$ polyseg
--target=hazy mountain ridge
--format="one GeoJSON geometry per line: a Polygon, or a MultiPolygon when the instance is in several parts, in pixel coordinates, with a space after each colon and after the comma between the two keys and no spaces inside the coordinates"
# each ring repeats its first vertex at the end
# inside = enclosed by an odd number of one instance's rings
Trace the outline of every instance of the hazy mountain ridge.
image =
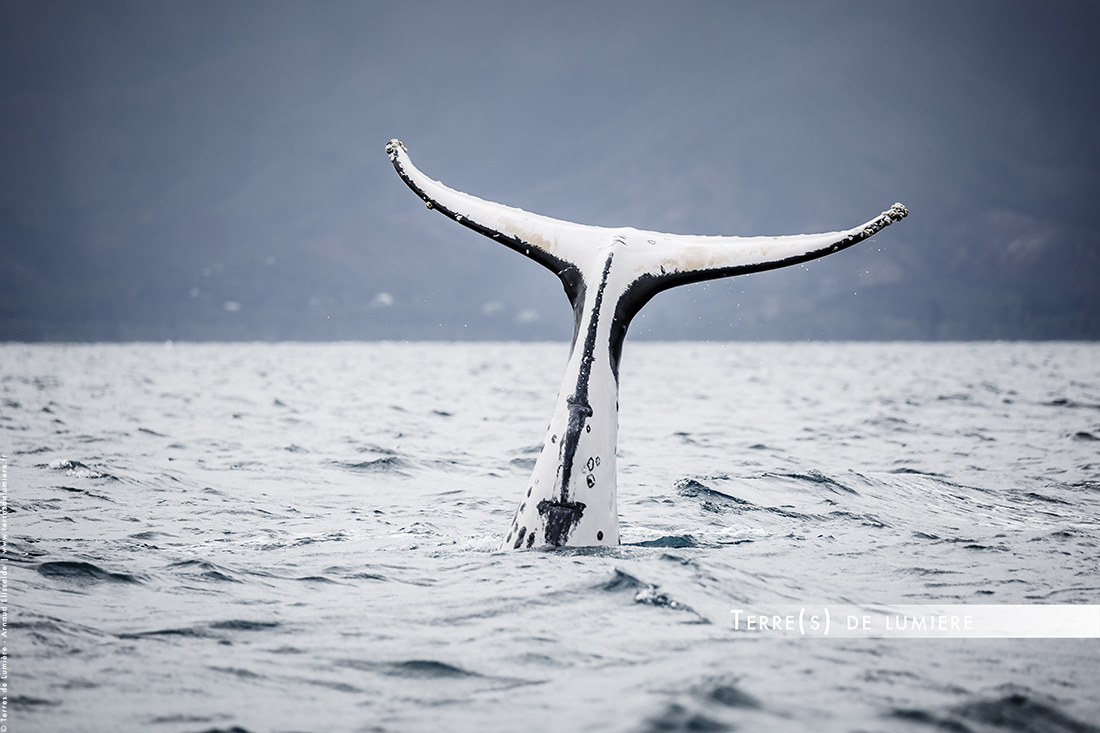
{"type": "Polygon", "coordinates": [[[426,210],[393,174],[381,148],[400,135],[425,173],[464,191],[559,218],[687,233],[753,234],[835,230],[858,224],[899,200],[913,215],[858,248],[797,271],[768,273],[659,296],[635,324],[632,337],[737,339],[1100,338],[1100,240],[1089,220],[1098,174],[1096,9],[1080,4],[967,6],[876,3],[725,7],[601,6],[581,15],[568,6],[520,12],[509,6],[412,4],[397,10],[362,4],[115,4],[13,3],[5,7],[0,41],[0,338],[25,340],[238,339],[568,339],[568,308],[553,275],[426,210]]]}

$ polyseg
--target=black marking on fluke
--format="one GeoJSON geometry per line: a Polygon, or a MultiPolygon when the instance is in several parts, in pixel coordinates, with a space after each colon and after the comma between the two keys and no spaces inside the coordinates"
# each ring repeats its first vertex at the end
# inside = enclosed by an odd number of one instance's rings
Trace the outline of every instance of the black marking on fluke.
{"type": "MultiPolygon", "coordinates": [[[[581,433],[587,419],[592,416],[593,412],[588,400],[589,385],[595,349],[600,310],[614,254],[608,256],[597,292],[592,316],[588,328],[583,346],[583,356],[580,367],[580,373],[574,394],[568,399],[569,417],[566,433],[563,437],[560,468],[561,484],[559,488],[560,502],[569,504],[569,488],[572,475],[572,467],[579,444],[581,433]]],[[[551,531],[548,524],[546,531],[547,541],[550,542],[551,531]]],[[[581,515],[585,504],[579,504],[581,515]]],[[[543,507],[540,503],[540,514],[543,507]]]]}
{"type": "Polygon", "coordinates": [[[548,544],[558,547],[565,545],[571,532],[583,515],[586,505],[580,502],[549,501],[544,499],[537,506],[539,514],[545,518],[545,540],[548,544]]]}
{"type": "Polygon", "coordinates": [[[405,146],[395,139],[385,148],[398,175],[428,206],[470,229],[499,242],[546,267],[558,277],[573,309],[574,323],[569,362],[549,434],[502,549],[530,547],[539,539],[554,547],[576,542],[619,543],[614,466],[614,437],[617,424],[619,367],[624,339],[632,319],[657,293],[681,285],[800,264],[850,247],[909,214],[900,203],[859,227],[825,234],[764,237],[689,237],[623,228],[601,228],[560,221],[483,200],[448,188],[419,172],[408,158],[405,146]],[[603,459],[610,462],[597,479],[592,465],[577,466],[585,480],[573,486],[574,464],[581,457],[608,450],[603,459]],[[600,280],[592,304],[586,303],[590,287],[600,280]],[[579,453],[582,436],[594,450],[579,453]],[[601,321],[605,327],[603,340],[599,334],[601,321]]]}

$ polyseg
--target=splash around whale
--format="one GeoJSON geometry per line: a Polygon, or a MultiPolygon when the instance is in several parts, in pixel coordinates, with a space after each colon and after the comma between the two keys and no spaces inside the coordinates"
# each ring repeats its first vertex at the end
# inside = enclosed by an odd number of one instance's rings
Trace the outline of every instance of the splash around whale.
{"type": "Polygon", "coordinates": [[[675,235],[634,229],[588,226],[537,215],[461,193],[425,176],[413,165],[403,144],[395,138],[385,148],[398,175],[430,208],[526,256],[554,272],[561,281],[574,313],[574,329],[569,360],[543,446],[500,549],[558,546],[619,545],[616,480],[616,451],[618,420],[618,370],[623,342],[632,319],[655,294],[678,285],[757,272],[806,262],[851,247],[909,214],[899,202],[872,220],[851,229],[823,234],[743,237],[675,235]]]}

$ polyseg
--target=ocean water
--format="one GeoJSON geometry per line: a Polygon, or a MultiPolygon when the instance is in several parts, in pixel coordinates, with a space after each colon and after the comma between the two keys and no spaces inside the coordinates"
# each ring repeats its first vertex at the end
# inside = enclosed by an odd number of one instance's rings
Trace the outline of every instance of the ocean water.
{"type": "Polygon", "coordinates": [[[1100,343],[705,344],[627,342],[620,389],[619,502],[623,547],[496,552],[541,443],[568,353],[566,344],[341,343],[333,344],[0,345],[0,445],[8,475],[8,725],[11,731],[312,731],[1100,731],[1100,639],[773,638],[734,630],[730,610],[770,604],[1097,604],[1100,600],[1100,343]]]}

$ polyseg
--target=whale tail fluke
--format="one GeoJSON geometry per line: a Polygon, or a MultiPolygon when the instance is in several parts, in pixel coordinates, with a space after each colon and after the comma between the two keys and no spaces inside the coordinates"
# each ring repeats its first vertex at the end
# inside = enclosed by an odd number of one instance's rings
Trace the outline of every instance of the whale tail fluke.
{"type": "Polygon", "coordinates": [[[610,228],[579,224],[531,213],[454,190],[424,175],[412,164],[405,146],[395,138],[385,148],[399,176],[430,208],[543,264],[558,274],[565,264],[580,267],[592,260],[596,250],[615,240],[621,245],[634,247],[637,275],[647,274],[669,283],[667,287],[703,280],[720,278],[797,264],[849,248],[909,214],[907,208],[898,202],[873,219],[851,229],[826,233],[752,237],[680,235],[625,228],[610,228]]]}
{"type": "Polygon", "coordinates": [[[559,277],[572,304],[575,318],[573,346],[553,418],[526,492],[501,549],[541,546],[619,544],[615,465],[618,405],[618,366],[625,334],[632,318],[655,294],[678,285],[756,272],[801,263],[851,247],[909,214],[899,202],[870,221],[850,229],[819,234],[744,237],[675,235],[634,229],[587,226],[534,214],[459,192],[425,176],[413,165],[403,144],[394,138],[385,148],[398,175],[427,205],[454,220],[544,265],[559,277]]]}

